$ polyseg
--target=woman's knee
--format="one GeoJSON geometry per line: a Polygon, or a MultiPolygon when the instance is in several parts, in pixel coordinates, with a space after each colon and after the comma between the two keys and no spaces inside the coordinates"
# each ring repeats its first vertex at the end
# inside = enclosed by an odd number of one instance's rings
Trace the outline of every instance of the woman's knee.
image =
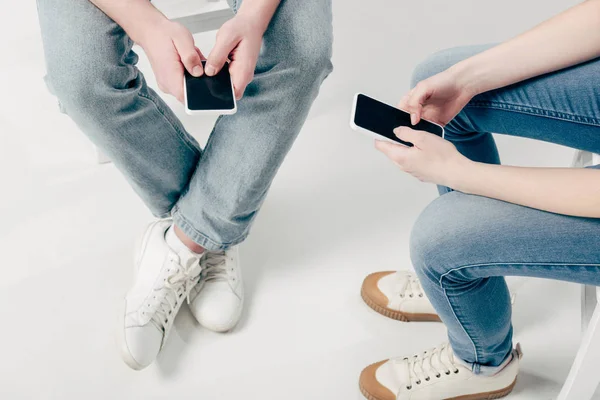
{"type": "Polygon", "coordinates": [[[473,237],[482,234],[481,230],[485,228],[485,205],[479,203],[480,197],[467,195],[459,192],[452,192],[443,195],[434,200],[419,216],[412,229],[410,241],[410,254],[413,265],[420,276],[438,282],[444,274],[453,269],[472,262],[469,257],[473,254],[470,249],[473,245],[473,237]],[[477,216],[478,222],[474,222],[473,216],[477,216]]]}
{"type": "Polygon", "coordinates": [[[419,82],[439,73],[442,72],[461,61],[492,47],[491,45],[481,45],[477,46],[464,46],[442,50],[432,54],[419,64],[417,66],[413,72],[411,79],[411,88],[415,86],[419,82]]]}

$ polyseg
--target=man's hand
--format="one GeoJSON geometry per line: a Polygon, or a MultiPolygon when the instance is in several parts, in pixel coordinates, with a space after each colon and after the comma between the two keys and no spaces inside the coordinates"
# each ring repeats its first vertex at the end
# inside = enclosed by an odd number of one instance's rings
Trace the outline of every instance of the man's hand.
{"type": "Polygon", "coordinates": [[[139,43],[145,51],[148,56],[160,90],[177,98],[180,102],[184,102],[184,67],[192,76],[201,76],[203,72],[201,60],[204,58],[199,49],[195,46],[193,37],[190,31],[182,25],[168,20],[164,20],[147,34],[139,43]]]}
{"type": "Polygon", "coordinates": [[[220,28],[218,32],[215,46],[209,55],[206,65],[206,75],[212,76],[219,72],[229,58],[230,62],[229,68],[236,97],[238,100],[242,97],[247,85],[252,81],[262,42],[262,38],[264,31],[253,19],[239,13],[239,14],[227,22],[220,28]]]}

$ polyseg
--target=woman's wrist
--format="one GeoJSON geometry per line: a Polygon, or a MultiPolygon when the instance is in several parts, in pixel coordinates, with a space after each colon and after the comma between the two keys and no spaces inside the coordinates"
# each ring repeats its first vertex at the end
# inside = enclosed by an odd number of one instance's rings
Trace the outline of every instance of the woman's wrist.
{"type": "Polygon", "coordinates": [[[461,155],[460,158],[450,166],[451,167],[446,169],[446,178],[440,184],[461,192],[469,194],[473,194],[473,185],[472,183],[476,178],[480,171],[479,170],[480,163],[475,162],[461,155]]]}
{"type": "Polygon", "coordinates": [[[449,68],[448,71],[452,76],[457,85],[460,87],[472,97],[491,89],[488,82],[489,74],[486,70],[485,64],[481,62],[478,56],[474,56],[458,63],[449,68]]]}

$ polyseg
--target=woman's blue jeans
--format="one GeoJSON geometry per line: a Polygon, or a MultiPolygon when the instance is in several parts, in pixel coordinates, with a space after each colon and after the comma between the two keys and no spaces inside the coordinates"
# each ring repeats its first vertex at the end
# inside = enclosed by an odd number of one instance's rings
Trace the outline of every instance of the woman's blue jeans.
{"type": "MultiPolygon", "coordinates": [[[[513,275],[555,279],[585,284],[600,285],[600,219],[574,217],[555,214],[478,196],[468,195],[440,187],[441,196],[426,208],[415,224],[411,237],[411,259],[428,296],[448,329],[450,342],[457,356],[472,366],[474,373],[491,374],[512,353],[511,303],[504,276],[513,275]]],[[[580,65],[476,96],[446,128],[446,136],[468,159],[497,164],[501,161],[491,132],[538,139],[600,154],[600,58],[580,65]]],[[[446,69],[452,65],[485,49],[490,46],[452,48],[435,54],[416,68],[413,84],[446,69]]]]}

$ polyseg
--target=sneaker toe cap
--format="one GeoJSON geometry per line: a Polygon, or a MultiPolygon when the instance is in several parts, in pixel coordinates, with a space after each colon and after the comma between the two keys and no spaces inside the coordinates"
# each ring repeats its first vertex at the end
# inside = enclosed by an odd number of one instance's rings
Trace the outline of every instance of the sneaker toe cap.
{"type": "Polygon", "coordinates": [[[366,398],[372,400],[396,400],[396,395],[387,387],[382,384],[377,378],[379,369],[386,366],[389,360],[385,360],[366,367],[361,373],[359,383],[361,391],[366,398]]]}
{"type": "Polygon", "coordinates": [[[362,295],[365,301],[369,301],[376,304],[377,306],[387,308],[389,303],[389,299],[380,289],[378,285],[379,281],[383,278],[390,275],[396,273],[393,271],[385,271],[383,272],[379,272],[373,273],[369,275],[364,279],[361,290],[362,295]]]}
{"type": "Polygon", "coordinates": [[[130,327],[125,329],[124,336],[124,340],[121,346],[122,359],[132,368],[138,370],[145,368],[155,360],[161,348],[163,336],[161,332],[153,325],[147,325],[139,327],[130,327]]]}
{"type": "Polygon", "coordinates": [[[226,332],[234,328],[240,318],[242,309],[242,300],[233,292],[226,290],[212,290],[209,288],[204,288],[190,305],[190,310],[199,323],[208,329],[218,332],[226,332]]]}

